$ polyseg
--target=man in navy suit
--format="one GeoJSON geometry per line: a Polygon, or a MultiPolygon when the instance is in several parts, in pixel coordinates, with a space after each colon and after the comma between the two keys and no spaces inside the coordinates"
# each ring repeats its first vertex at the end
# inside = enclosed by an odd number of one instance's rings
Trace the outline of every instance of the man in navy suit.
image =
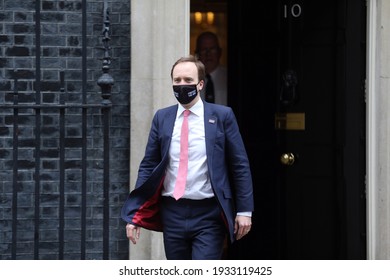
{"type": "Polygon", "coordinates": [[[155,112],[144,157],[140,164],[135,188],[129,195],[122,209],[122,218],[127,222],[126,229],[127,236],[135,245],[140,236],[140,228],[163,232],[165,252],[167,259],[221,259],[226,234],[231,242],[241,239],[251,230],[251,216],[254,209],[252,180],[249,162],[236,119],[231,108],[221,105],[207,103],[200,98],[200,92],[204,86],[205,70],[203,63],[193,56],[179,58],[172,67],[171,74],[174,95],[179,103],[155,112]],[[184,194],[179,198],[173,196],[179,167],[181,127],[183,122],[183,112],[188,110],[188,170],[184,194]]]}

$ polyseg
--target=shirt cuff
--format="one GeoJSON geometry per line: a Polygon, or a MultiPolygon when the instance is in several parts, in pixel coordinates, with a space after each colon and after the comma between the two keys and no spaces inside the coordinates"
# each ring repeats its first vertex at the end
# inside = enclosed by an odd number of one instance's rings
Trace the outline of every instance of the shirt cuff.
{"type": "Polygon", "coordinates": [[[245,216],[250,217],[252,216],[252,212],[237,212],[237,215],[241,216],[245,216]]]}

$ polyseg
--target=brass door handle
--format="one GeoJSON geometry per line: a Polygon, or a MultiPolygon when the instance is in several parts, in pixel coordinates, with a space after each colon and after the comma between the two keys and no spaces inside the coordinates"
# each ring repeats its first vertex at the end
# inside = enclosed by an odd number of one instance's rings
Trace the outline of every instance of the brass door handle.
{"type": "Polygon", "coordinates": [[[293,165],[295,161],[295,155],[292,153],[283,153],[280,158],[281,163],[285,165],[293,165]]]}

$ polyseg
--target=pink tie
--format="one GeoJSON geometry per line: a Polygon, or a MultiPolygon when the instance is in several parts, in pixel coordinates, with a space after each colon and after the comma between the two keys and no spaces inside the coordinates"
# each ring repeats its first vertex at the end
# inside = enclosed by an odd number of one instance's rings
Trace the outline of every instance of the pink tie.
{"type": "Polygon", "coordinates": [[[185,189],[188,167],[188,117],[190,113],[190,111],[189,110],[185,110],[183,114],[184,118],[183,119],[181,131],[180,142],[180,157],[178,173],[176,180],[175,188],[174,191],[173,195],[176,200],[177,200],[183,196],[185,189]]]}

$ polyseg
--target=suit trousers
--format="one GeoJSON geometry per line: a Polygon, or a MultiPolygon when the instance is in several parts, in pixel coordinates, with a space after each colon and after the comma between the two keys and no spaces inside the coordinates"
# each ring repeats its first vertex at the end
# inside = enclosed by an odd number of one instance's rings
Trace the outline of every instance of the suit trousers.
{"type": "Polygon", "coordinates": [[[217,260],[222,258],[224,241],[227,233],[227,229],[223,220],[222,212],[215,198],[211,198],[199,200],[183,199],[175,200],[174,198],[163,196],[161,206],[161,214],[163,226],[163,233],[165,253],[168,260],[217,260]]]}

